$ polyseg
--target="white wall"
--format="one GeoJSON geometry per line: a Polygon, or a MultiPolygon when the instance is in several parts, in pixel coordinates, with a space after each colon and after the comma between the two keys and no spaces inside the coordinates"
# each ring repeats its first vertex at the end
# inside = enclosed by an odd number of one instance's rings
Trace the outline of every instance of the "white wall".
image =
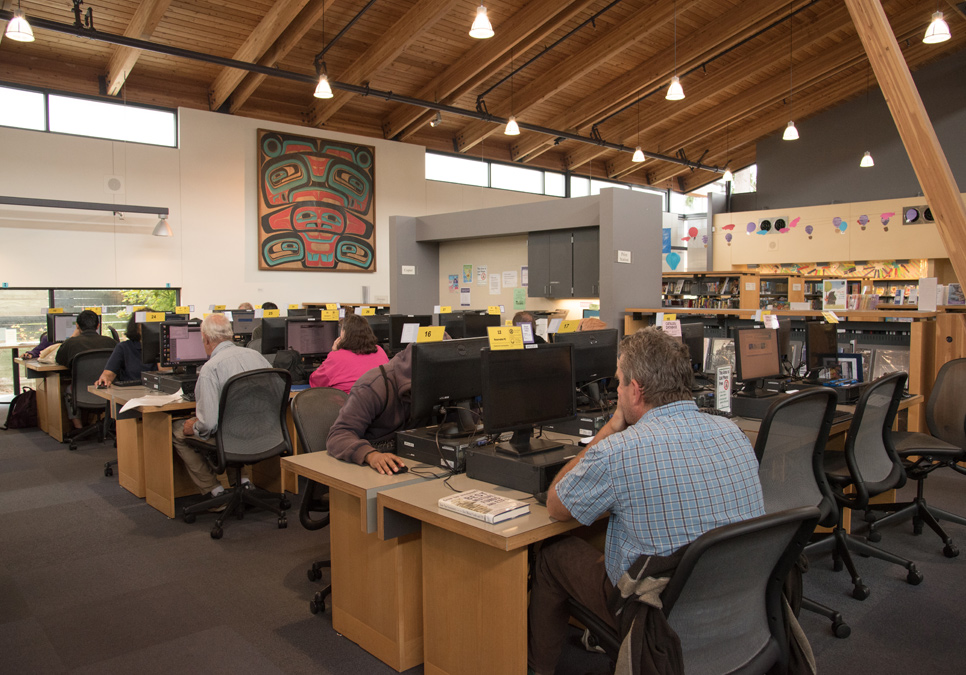
{"type": "Polygon", "coordinates": [[[157,217],[129,213],[122,220],[111,213],[0,207],[0,281],[11,287],[183,287],[182,301],[200,312],[211,304],[274,301],[281,306],[308,301],[362,302],[362,286],[370,286],[370,302],[389,298],[389,216],[400,214],[415,216],[532,201],[540,196],[432,182],[424,180],[424,147],[188,109],[179,109],[180,148],[175,149],[4,128],[0,128],[0,193],[11,196],[168,207],[174,238],[151,237],[157,217]],[[375,273],[258,271],[256,252],[256,131],[261,128],[367,144],[376,149],[376,269],[375,273]],[[124,183],[123,195],[105,189],[106,176],[120,176],[124,183]]]}

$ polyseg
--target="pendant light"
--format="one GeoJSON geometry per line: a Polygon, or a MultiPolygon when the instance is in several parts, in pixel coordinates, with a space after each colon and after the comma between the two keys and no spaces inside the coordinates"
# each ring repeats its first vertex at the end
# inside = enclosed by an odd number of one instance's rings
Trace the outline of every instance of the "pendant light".
{"type": "Polygon", "coordinates": [[[951,36],[948,24],[944,21],[942,12],[938,11],[932,15],[931,22],[927,29],[922,41],[927,44],[934,44],[943,42],[949,40],[951,36]]]}
{"type": "Polygon", "coordinates": [[[869,151],[866,151],[863,156],[860,162],[860,168],[869,168],[874,166],[874,162],[869,151]]]}
{"type": "Polygon", "coordinates": [[[487,10],[482,3],[478,8],[475,20],[473,22],[469,34],[472,37],[478,39],[487,39],[494,36],[494,32],[491,24],[487,16],[487,10]]]}
{"type": "Polygon", "coordinates": [[[734,178],[733,174],[730,169],[726,167],[726,169],[721,179],[725,182],[733,182],[734,178]]]}
{"type": "MultiPolygon", "coordinates": [[[[790,3],[789,26],[790,31],[789,64],[789,75],[790,81],[789,106],[791,106],[793,97],[793,19],[792,6],[790,3]]],[[[783,134],[783,140],[788,141],[796,140],[800,137],[793,121],[789,121],[783,134]]]]}
{"type": "MultiPolygon", "coordinates": [[[[870,151],[866,151],[860,161],[860,168],[870,168],[874,166],[874,162],[872,157],[870,151]]],[[[866,111],[868,114],[871,86],[870,88],[871,70],[871,62],[869,65],[869,70],[867,74],[867,90],[866,111]]],[[[869,128],[867,124],[865,128],[869,128]]]]}
{"type": "Polygon", "coordinates": [[[675,0],[674,5],[674,68],[675,74],[672,78],[670,85],[665,98],[672,101],[683,100],[685,97],[677,72],[676,43],[676,0],[675,0]]]}
{"type": "MultiPolygon", "coordinates": [[[[9,22],[5,32],[5,36],[10,39],[21,42],[34,42],[34,36],[30,25],[24,17],[20,3],[18,1],[18,9],[14,12],[14,16],[9,22]]],[[[948,38],[948,28],[947,30],[947,40],[948,38]]]]}
{"type": "Polygon", "coordinates": [[[159,220],[152,233],[153,236],[162,237],[169,237],[174,236],[170,226],[167,222],[167,214],[161,214],[159,220]]]}
{"type": "MultiPolygon", "coordinates": [[[[725,182],[733,182],[733,175],[730,169],[726,163],[726,168],[721,180],[725,182]]],[[[730,155],[730,122],[726,127],[726,156],[730,155]]]]}
{"type": "Polygon", "coordinates": [[[512,113],[514,109],[513,106],[513,77],[514,73],[513,66],[513,51],[511,48],[511,74],[510,78],[511,90],[511,103],[510,107],[511,113],[503,134],[510,136],[516,136],[520,134],[520,130],[514,115],[512,113]]]}
{"type": "Polygon", "coordinates": [[[322,13],[322,27],[323,49],[316,57],[315,62],[316,70],[319,77],[319,81],[313,95],[315,98],[324,99],[329,99],[333,98],[333,93],[328,78],[326,65],[324,60],[325,46],[325,4],[323,4],[322,13]]]}
{"type": "Polygon", "coordinates": [[[645,161],[645,157],[640,144],[640,98],[637,103],[637,145],[632,157],[632,162],[637,163],[641,163],[645,161]]]}

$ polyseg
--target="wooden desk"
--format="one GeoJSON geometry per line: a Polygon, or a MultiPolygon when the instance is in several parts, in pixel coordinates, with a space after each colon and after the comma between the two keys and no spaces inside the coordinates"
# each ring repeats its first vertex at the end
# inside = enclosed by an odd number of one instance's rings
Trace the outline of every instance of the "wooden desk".
{"type": "MultiPolygon", "coordinates": [[[[376,497],[383,491],[428,481],[410,472],[402,475],[384,476],[367,467],[333,459],[325,451],[281,459],[283,467],[329,487],[332,606],[333,628],[397,671],[407,670],[423,662],[422,563],[419,531],[414,532],[385,541],[376,535],[377,518],[376,497]]],[[[407,460],[407,465],[432,473],[434,468],[407,460]]]]}
{"type": "Polygon", "coordinates": [[[18,396],[21,392],[20,383],[20,372],[18,364],[19,350],[22,348],[34,348],[38,343],[19,343],[17,344],[4,344],[0,345],[0,350],[11,350],[11,355],[12,377],[14,394],[18,396]]]}
{"type": "Polygon", "coordinates": [[[28,377],[38,380],[37,392],[38,424],[43,431],[59,442],[64,442],[65,438],[64,432],[68,425],[63,399],[62,384],[60,374],[69,370],[65,367],[58,364],[41,364],[35,359],[16,358],[14,363],[26,366],[28,377]]]}
{"type": "MultiPolygon", "coordinates": [[[[438,509],[438,498],[454,493],[441,480],[386,490],[378,494],[380,538],[409,537],[421,532],[423,621],[425,670],[426,675],[458,674],[525,673],[527,666],[527,601],[528,545],[581,526],[576,521],[558,522],[551,519],[545,507],[533,503],[530,514],[494,525],[438,509]]],[[[464,474],[453,477],[448,482],[456,490],[479,489],[517,499],[530,499],[531,495],[471,479],[464,474]]]]}

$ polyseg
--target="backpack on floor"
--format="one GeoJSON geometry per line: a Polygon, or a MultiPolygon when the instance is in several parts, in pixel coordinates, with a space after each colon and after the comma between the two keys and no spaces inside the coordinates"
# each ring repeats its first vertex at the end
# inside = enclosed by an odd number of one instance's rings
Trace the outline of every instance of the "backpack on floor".
{"type": "Polygon", "coordinates": [[[23,387],[22,393],[14,397],[10,402],[6,421],[2,430],[36,427],[38,423],[36,392],[32,389],[28,387],[23,387]]]}

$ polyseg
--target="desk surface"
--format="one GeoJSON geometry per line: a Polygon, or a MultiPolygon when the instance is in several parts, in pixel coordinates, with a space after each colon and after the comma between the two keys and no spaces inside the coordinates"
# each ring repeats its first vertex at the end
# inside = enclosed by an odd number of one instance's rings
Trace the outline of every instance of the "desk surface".
{"type": "Polygon", "coordinates": [[[35,359],[26,359],[19,357],[13,360],[14,362],[25,366],[30,370],[37,372],[67,371],[68,368],[59,364],[53,363],[42,363],[35,359]]]}
{"type": "Polygon", "coordinates": [[[28,348],[32,348],[40,344],[36,342],[26,342],[28,343],[8,344],[0,344],[0,349],[6,349],[10,350],[28,348]]]}
{"type": "MultiPolygon", "coordinates": [[[[143,386],[121,387],[109,387],[101,389],[91,384],[88,388],[89,392],[116,405],[122,406],[130,400],[136,398],[156,396],[168,396],[143,386]]],[[[138,406],[141,411],[162,412],[194,409],[195,401],[187,401],[182,399],[181,401],[170,402],[159,406],[138,406]]]]}

